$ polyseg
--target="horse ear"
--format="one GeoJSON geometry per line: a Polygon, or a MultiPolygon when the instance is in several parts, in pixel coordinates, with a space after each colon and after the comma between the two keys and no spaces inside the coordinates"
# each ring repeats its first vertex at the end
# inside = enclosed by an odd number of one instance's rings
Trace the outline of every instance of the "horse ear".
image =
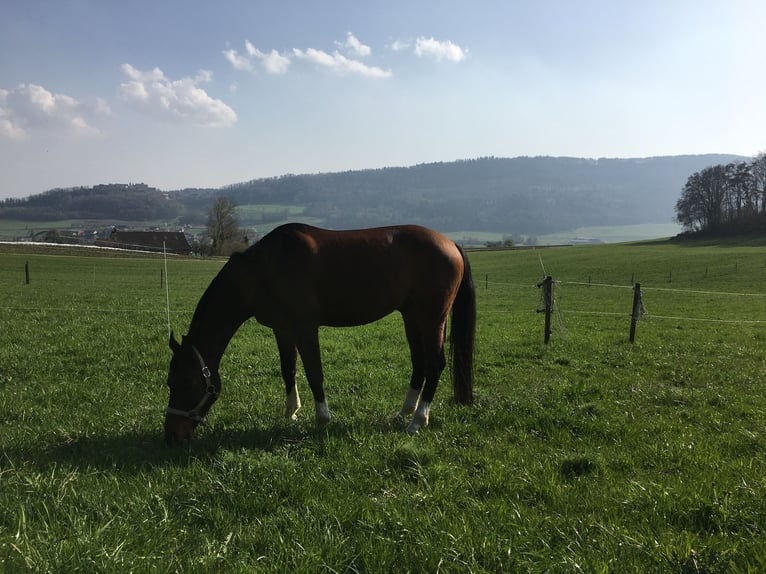
{"type": "Polygon", "coordinates": [[[175,340],[173,332],[171,331],[169,339],[169,345],[174,354],[180,350],[181,349],[181,345],[175,340]]]}

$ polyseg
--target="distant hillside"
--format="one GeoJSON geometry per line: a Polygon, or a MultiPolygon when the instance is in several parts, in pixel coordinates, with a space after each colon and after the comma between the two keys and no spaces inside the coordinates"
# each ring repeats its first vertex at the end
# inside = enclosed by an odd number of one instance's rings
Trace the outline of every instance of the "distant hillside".
{"type": "Polygon", "coordinates": [[[201,223],[214,196],[226,195],[240,205],[265,204],[304,207],[304,215],[318,219],[331,228],[350,228],[406,222],[423,224],[444,231],[466,230],[529,234],[543,234],[585,226],[672,222],[674,206],[688,177],[704,167],[748,159],[740,156],[714,154],[633,159],[587,159],[542,157],[490,158],[392,168],[309,175],[292,175],[254,180],[217,189],[187,189],[163,193],[146,186],[104,186],[52,191],[23,200],[10,200],[0,203],[0,218],[35,220],[74,218],[91,217],[121,219],[181,219],[186,222],[201,223]]]}
{"type": "Polygon", "coordinates": [[[23,199],[8,199],[0,202],[0,218],[24,221],[56,221],[70,219],[144,221],[161,219],[174,220],[183,210],[183,206],[155,188],[142,184],[106,184],[90,187],[83,187],[63,189],[55,189],[23,199]]]}

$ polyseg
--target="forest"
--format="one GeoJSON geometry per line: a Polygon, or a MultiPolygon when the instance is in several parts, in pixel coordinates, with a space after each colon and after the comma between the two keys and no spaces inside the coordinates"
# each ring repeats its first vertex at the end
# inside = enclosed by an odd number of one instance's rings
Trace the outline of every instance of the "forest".
{"type": "Polygon", "coordinates": [[[153,220],[203,225],[214,198],[225,195],[239,205],[262,205],[301,206],[303,215],[336,229],[414,222],[448,232],[466,230],[529,234],[540,234],[592,225],[623,225],[643,223],[668,223],[674,220],[674,206],[689,175],[714,165],[741,162],[750,158],[711,154],[629,159],[593,159],[554,157],[485,158],[333,173],[293,175],[256,179],[215,189],[158,190],[146,184],[112,184],[52,190],[23,199],[8,199],[0,202],[0,218],[29,221],[51,221],[69,219],[89,219],[131,221],[153,220]]]}
{"type": "Polygon", "coordinates": [[[766,232],[766,153],[761,153],[751,161],[735,162],[710,166],[690,175],[676,204],[676,219],[691,233],[697,235],[736,235],[766,232]]]}
{"type": "Polygon", "coordinates": [[[95,220],[110,219],[125,221],[170,220],[177,218],[183,209],[182,205],[157,189],[144,184],[104,184],[91,187],[62,188],[54,189],[26,198],[10,198],[0,202],[0,218],[24,221],[55,221],[71,219],[95,220]]]}

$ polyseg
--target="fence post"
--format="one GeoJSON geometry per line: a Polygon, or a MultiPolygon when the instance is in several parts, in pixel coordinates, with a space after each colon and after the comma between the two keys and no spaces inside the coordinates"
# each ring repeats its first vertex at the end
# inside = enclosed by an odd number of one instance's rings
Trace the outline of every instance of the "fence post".
{"type": "Polygon", "coordinates": [[[30,283],[30,277],[29,264],[28,260],[25,264],[25,281],[28,286],[30,283]]]}
{"type": "Polygon", "coordinates": [[[640,283],[635,283],[634,288],[633,304],[631,317],[630,334],[629,339],[630,343],[634,343],[635,337],[636,325],[641,315],[642,301],[640,283]]]}
{"type": "Polygon", "coordinates": [[[544,343],[548,345],[551,332],[551,317],[553,309],[553,304],[554,300],[553,293],[553,279],[551,276],[547,276],[536,287],[543,287],[543,309],[536,310],[539,313],[545,313],[544,343]]]}

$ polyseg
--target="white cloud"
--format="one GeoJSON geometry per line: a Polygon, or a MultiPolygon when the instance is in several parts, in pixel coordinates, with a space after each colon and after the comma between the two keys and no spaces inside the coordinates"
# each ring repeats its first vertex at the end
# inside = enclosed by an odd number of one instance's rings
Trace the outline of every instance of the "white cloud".
{"type": "Polygon", "coordinates": [[[12,139],[22,139],[25,135],[25,131],[17,120],[12,119],[12,112],[9,108],[8,101],[9,90],[0,89],[0,135],[12,139]]]}
{"type": "Polygon", "coordinates": [[[352,73],[373,78],[386,78],[392,75],[391,70],[384,70],[376,66],[369,66],[357,60],[350,59],[344,56],[337,51],[332,54],[319,50],[310,48],[304,51],[297,49],[293,49],[293,53],[296,58],[313,63],[340,73],[352,73]]]}
{"type": "Polygon", "coordinates": [[[280,75],[286,73],[290,64],[290,58],[281,55],[273,48],[268,54],[260,51],[250,42],[246,40],[246,48],[249,55],[253,58],[257,59],[268,73],[280,75]]]}
{"type": "Polygon", "coordinates": [[[95,113],[99,115],[106,116],[111,115],[111,109],[108,102],[102,98],[96,98],[96,103],[94,107],[95,113]]]}
{"type": "Polygon", "coordinates": [[[426,56],[435,58],[438,61],[446,60],[454,62],[459,62],[465,59],[466,55],[466,51],[459,46],[450,41],[440,41],[432,38],[419,37],[416,41],[414,50],[416,55],[420,57],[426,56]]]}
{"type": "Polygon", "coordinates": [[[252,71],[252,64],[250,60],[246,57],[239,54],[236,50],[232,49],[228,49],[223,51],[224,56],[231,64],[236,70],[245,71],[252,71]]]}
{"type": "Polygon", "coordinates": [[[303,50],[295,48],[288,53],[281,53],[273,49],[267,53],[263,52],[248,40],[244,41],[246,54],[242,54],[231,48],[223,51],[223,55],[235,69],[243,71],[255,71],[257,63],[269,74],[286,74],[294,60],[302,60],[341,73],[356,74],[372,78],[386,78],[392,75],[391,70],[384,70],[379,67],[366,64],[355,58],[369,56],[372,51],[370,47],[361,42],[349,31],[344,42],[334,42],[341,49],[350,56],[343,55],[338,49],[331,54],[325,51],[313,48],[303,50]]]}
{"type": "Polygon", "coordinates": [[[279,52],[273,49],[268,53],[262,52],[257,48],[247,39],[244,46],[248,55],[240,54],[235,49],[229,49],[222,51],[225,57],[232,65],[236,69],[242,71],[255,71],[255,62],[258,62],[265,71],[270,74],[281,75],[287,72],[291,61],[289,57],[279,54],[279,52]]]}
{"type": "Polygon", "coordinates": [[[143,72],[126,63],[122,65],[122,70],[129,80],[120,85],[121,98],[135,108],[155,115],[176,121],[207,127],[228,127],[237,122],[237,116],[233,109],[221,100],[211,97],[199,84],[211,82],[213,73],[204,70],[199,72],[194,78],[188,77],[172,81],[158,68],[143,72]]]}
{"type": "Polygon", "coordinates": [[[389,46],[393,51],[398,52],[409,50],[412,44],[406,41],[397,39],[389,46]]]}
{"type": "Polygon", "coordinates": [[[336,45],[347,50],[347,52],[360,57],[368,57],[371,53],[371,48],[368,46],[363,44],[356,38],[352,32],[348,32],[345,42],[336,42],[336,45]]]}
{"type": "Polygon", "coordinates": [[[105,100],[97,99],[94,105],[85,105],[69,95],[52,93],[43,87],[35,84],[21,84],[12,90],[0,89],[0,135],[13,139],[22,139],[28,136],[34,131],[58,131],[80,135],[96,135],[100,133],[86,118],[110,114],[110,109],[105,100]]]}

